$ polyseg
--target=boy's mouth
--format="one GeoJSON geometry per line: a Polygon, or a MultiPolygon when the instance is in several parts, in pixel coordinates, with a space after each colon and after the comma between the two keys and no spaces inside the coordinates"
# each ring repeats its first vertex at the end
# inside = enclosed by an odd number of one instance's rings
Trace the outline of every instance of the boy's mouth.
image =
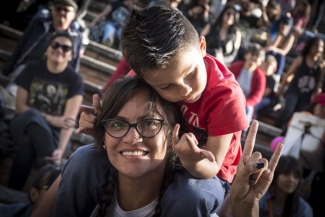
{"type": "Polygon", "coordinates": [[[121,151],[123,152],[119,152],[124,156],[143,156],[147,154],[149,152],[141,151],[121,151]]]}

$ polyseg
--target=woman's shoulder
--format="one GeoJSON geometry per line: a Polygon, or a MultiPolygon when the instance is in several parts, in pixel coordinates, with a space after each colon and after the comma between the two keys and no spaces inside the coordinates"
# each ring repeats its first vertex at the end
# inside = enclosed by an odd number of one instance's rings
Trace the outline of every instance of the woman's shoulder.
{"type": "Polygon", "coordinates": [[[307,201],[301,197],[299,197],[299,209],[297,213],[301,214],[296,216],[301,216],[305,217],[308,216],[312,217],[313,215],[313,210],[307,201]]]}

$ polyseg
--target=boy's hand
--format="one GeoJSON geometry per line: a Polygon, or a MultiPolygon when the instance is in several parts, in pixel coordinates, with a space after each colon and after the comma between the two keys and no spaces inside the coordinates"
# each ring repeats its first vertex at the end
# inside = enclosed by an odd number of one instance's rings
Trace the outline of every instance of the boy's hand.
{"type": "Polygon", "coordinates": [[[94,136],[95,132],[94,131],[94,126],[97,121],[97,116],[98,118],[102,111],[102,109],[100,103],[99,96],[98,94],[94,94],[93,97],[93,105],[94,107],[85,106],[85,105],[80,106],[80,109],[82,112],[80,116],[79,123],[79,127],[76,132],[77,134],[78,135],[82,133],[89,135],[94,136]]]}
{"type": "Polygon", "coordinates": [[[179,139],[178,135],[180,127],[178,123],[174,128],[172,138],[172,144],[175,151],[178,156],[183,164],[186,162],[196,162],[200,161],[206,157],[209,161],[214,162],[215,160],[215,156],[209,151],[202,149],[201,149],[197,146],[198,142],[194,135],[191,133],[187,133],[183,134],[181,138],[179,139]]]}

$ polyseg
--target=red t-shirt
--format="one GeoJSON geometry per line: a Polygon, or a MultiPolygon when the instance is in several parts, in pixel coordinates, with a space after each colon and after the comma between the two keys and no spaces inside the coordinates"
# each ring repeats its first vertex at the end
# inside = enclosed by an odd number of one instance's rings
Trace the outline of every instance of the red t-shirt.
{"type": "MultiPolygon", "coordinates": [[[[246,117],[245,106],[246,102],[245,97],[239,85],[235,79],[233,74],[222,64],[215,58],[207,54],[204,58],[207,74],[207,85],[199,100],[194,103],[190,103],[180,102],[179,105],[185,120],[187,123],[188,130],[195,135],[199,143],[199,147],[204,148],[208,136],[219,136],[234,133],[226,156],[219,172],[217,176],[222,179],[232,183],[240,157],[242,153],[241,146],[241,131],[248,128],[248,122],[246,117]]],[[[128,75],[135,75],[133,70],[128,73],[128,75]]]]}
{"type": "Polygon", "coordinates": [[[211,56],[207,55],[204,59],[207,71],[207,85],[200,99],[194,103],[190,103],[180,102],[180,107],[190,132],[194,133],[199,143],[199,147],[204,147],[208,136],[219,136],[227,134],[234,133],[226,156],[219,172],[216,176],[231,183],[234,177],[238,163],[242,153],[241,146],[241,130],[248,128],[248,123],[245,111],[245,97],[240,87],[231,72],[217,60],[211,56]]]}

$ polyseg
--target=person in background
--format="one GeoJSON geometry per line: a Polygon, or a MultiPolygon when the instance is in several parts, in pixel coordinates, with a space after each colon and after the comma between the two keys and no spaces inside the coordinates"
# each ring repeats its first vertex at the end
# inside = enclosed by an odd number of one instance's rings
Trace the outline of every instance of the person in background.
{"type": "Polygon", "coordinates": [[[72,26],[70,25],[76,17],[78,8],[76,3],[72,0],[54,0],[54,8],[51,12],[50,16],[46,18],[44,17],[38,17],[30,22],[25,30],[23,36],[19,40],[12,55],[1,70],[1,73],[6,76],[12,75],[10,77],[16,78],[21,70],[23,69],[25,64],[31,61],[44,59],[43,58],[46,51],[48,42],[53,32],[58,31],[69,31],[71,35],[73,35],[74,44],[73,51],[73,55],[69,64],[73,68],[77,71],[79,70],[81,56],[83,52],[82,37],[81,33],[72,26]]]}
{"type": "Polygon", "coordinates": [[[282,11],[281,10],[282,14],[283,15],[287,15],[287,13],[291,13],[294,8],[296,4],[296,0],[271,0],[277,2],[279,4],[280,4],[282,11]]]}
{"type": "Polygon", "coordinates": [[[318,3],[314,4],[315,0],[308,0],[311,6],[315,5],[314,6],[316,9],[316,14],[311,21],[312,28],[313,32],[317,34],[318,30],[317,29],[322,19],[322,17],[325,5],[325,0],[316,0],[316,2],[318,3]]]}
{"type": "Polygon", "coordinates": [[[249,122],[251,121],[253,114],[255,104],[256,105],[262,100],[263,94],[265,90],[266,80],[265,75],[259,67],[264,60],[265,56],[264,49],[258,44],[251,44],[248,48],[245,55],[245,61],[239,61],[232,63],[229,67],[229,69],[234,75],[241,88],[243,91],[246,98],[246,115],[249,122]]]}
{"type": "Polygon", "coordinates": [[[89,26],[92,28],[91,35],[91,39],[97,42],[100,42],[108,47],[112,47],[114,43],[114,40],[119,39],[121,34],[122,28],[126,20],[130,14],[130,10],[138,3],[138,0],[125,0],[121,1],[114,1],[107,5],[102,12],[97,15],[92,21],[89,26]],[[98,26],[95,25],[103,19],[104,17],[105,21],[101,22],[98,26]]]}
{"type": "Polygon", "coordinates": [[[272,29],[269,35],[265,49],[267,51],[267,55],[272,55],[276,58],[277,62],[277,69],[275,73],[276,74],[280,76],[282,75],[286,60],[286,55],[288,54],[292,47],[294,43],[295,39],[294,35],[291,30],[293,23],[293,21],[291,17],[287,16],[282,16],[278,22],[278,28],[272,29]]]}
{"type": "Polygon", "coordinates": [[[285,75],[276,94],[277,98],[283,94],[287,84],[289,84],[285,94],[285,105],[281,112],[276,121],[275,126],[282,129],[286,128],[287,123],[295,111],[302,111],[310,102],[313,96],[322,92],[322,85],[324,74],[325,65],[322,57],[324,49],[324,44],[323,40],[317,37],[315,37],[308,40],[304,48],[301,53],[301,55],[296,58],[291,65],[288,71],[285,75]]]}
{"type": "Polygon", "coordinates": [[[279,20],[281,16],[281,6],[277,3],[273,1],[269,1],[269,2],[266,7],[266,11],[269,21],[270,26],[272,29],[272,25],[273,26],[275,22],[279,20]]]}
{"type": "Polygon", "coordinates": [[[294,9],[291,13],[293,20],[293,32],[296,38],[296,41],[299,40],[300,36],[304,33],[306,27],[309,20],[311,11],[311,7],[308,1],[306,0],[301,0],[299,1],[298,1],[294,9]]]}
{"type": "Polygon", "coordinates": [[[47,191],[60,174],[62,172],[61,168],[55,165],[49,164],[44,166],[38,170],[34,178],[29,191],[29,195],[30,203],[0,204],[0,212],[1,216],[6,217],[30,217],[32,213],[36,210],[39,205],[44,197],[47,191]]]}
{"type": "Polygon", "coordinates": [[[202,36],[205,36],[207,45],[207,51],[210,55],[215,56],[218,60],[222,62],[228,67],[235,59],[237,55],[241,42],[241,34],[239,30],[235,26],[239,19],[239,13],[233,5],[227,5],[220,14],[219,18],[214,22],[205,26],[201,33],[202,36]]]}
{"type": "Polygon", "coordinates": [[[265,59],[265,60],[261,65],[260,69],[265,73],[266,79],[266,86],[263,97],[260,103],[259,103],[254,106],[254,115],[255,119],[258,119],[258,112],[262,109],[274,104],[275,97],[274,95],[274,91],[277,82],[273,75],[276,70],[277,66],[277,62],[274,56],[268,55],[265,59]]]}
{"type": "Polygon", "coordinates": [[[10,123],[10,130],[13,140],[17,147],[9,177],[8,186],[17,190],[21,190],[25,183],[35,162],[43,163],[41,162],[48,160],[59,165],[66,150],[75,125],[75,122],[83,97],[84,90],[82,76],[69,66],[69,61],[73,55],[73,39],[71,35],[64,31],[59,32],[54,32],[47,46],[45,59],[28,63],[24,69],[14,82],[18,85],[16,101],[16,114],[10,123]]]}
{"type": "Polygon", "coordinates": [[[264,196],[260,199],[259,204],[259,210],[260,217],[292,216],[299,217],[313,217],[313,211],[309,204],[301,197],[299,195],[300,186],[302,181],[303,175],[303,170],[299,161],[295,158],[291,156],[281,156],[279,160],[278,165],[274,173],[274,177],[269,189],[264,196]]]}
{"type": "Polygon", "coordinates": [[[258,28],[269,26],[269,20],[266,11],[266,7],[264,7],[262,2],[259,0],[240,0],[239,3],[241,9],[240,10],[240,16],[239,20],[236,25],[236,27],[240,30],[242,39],[241,41],[241,45],[237,55],[236,60],[244,60],[244,56],[246,52],[247,47],[249,46],[252,35],[253,35],[254,29],[260,29],[258,28]],[[262,12],[262,13],[261,17],[257,17],[251,12],[256,8],[260,8],[262,12]]]}

